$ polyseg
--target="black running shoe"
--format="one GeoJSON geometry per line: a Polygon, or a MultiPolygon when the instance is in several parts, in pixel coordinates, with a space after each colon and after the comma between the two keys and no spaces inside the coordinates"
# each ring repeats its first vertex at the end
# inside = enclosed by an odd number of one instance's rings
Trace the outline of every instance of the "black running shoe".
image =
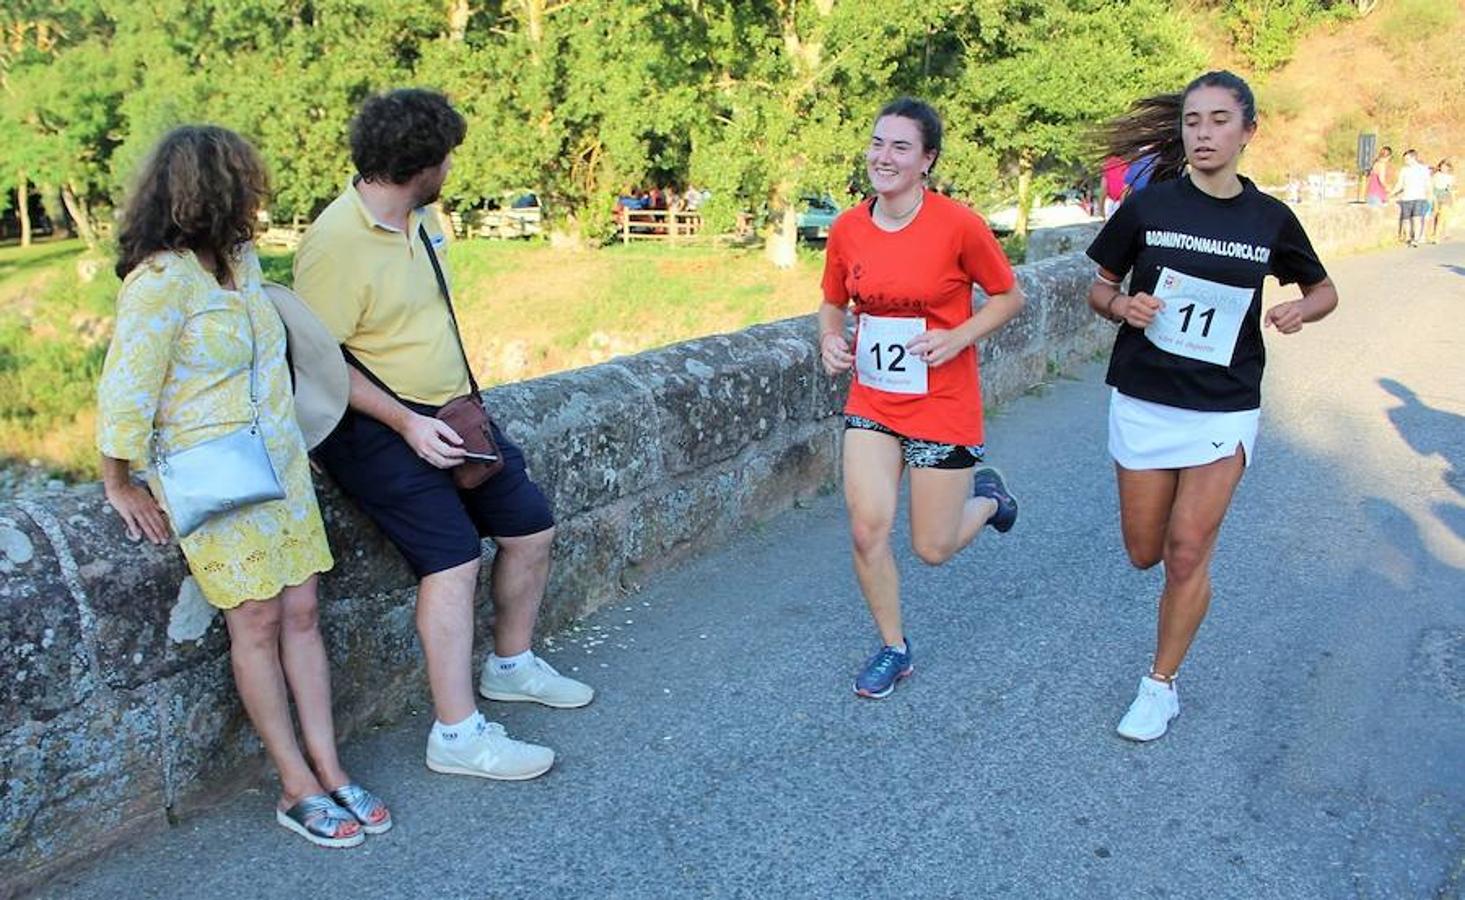
{"type": "Polygon", "coordinates": [[[1001,474],[996,468],[984,467],[977,470],[974,475],[973,496],[992,498],[997,504],[997,510],[986,523],[1001,533],[1006,533],[1012,528],[1018,518],[1018,503],[1008,490],[1001,474]]]}

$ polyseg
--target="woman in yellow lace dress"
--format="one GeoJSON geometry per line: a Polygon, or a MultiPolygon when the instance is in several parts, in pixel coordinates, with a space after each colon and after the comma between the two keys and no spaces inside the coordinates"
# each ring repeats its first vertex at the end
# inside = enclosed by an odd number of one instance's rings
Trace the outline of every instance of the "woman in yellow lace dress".
{"type": "Polygon", "coordinates": [[[392,826],[385,804],[349,779],[338,760],[331,710],[328,660],[317,622],[317,575],[333,565],[312,483],[304,443],[294,415],[283,325],[262,287],[261,269],[250,241],[254,217],[267,195],[267,175],[255,150],[237,134],[213,126],[184,126],[166,136],[145,163],[122,216],[117,272],[125,280],[118,299],[116,328],[99,387],[98,439],[107,498],[131,536],[162,544],[170,538],[163,493],[149,464],[157,447],[177,451],[233,431],[251,421],[250,369],[256,351],[259,426],[286,497],[236,509],[210,519],[179,541],[191,571],[208,602],[222,610],[229,630],[234,676],[245,708],[281,776],[282,792],[277,822],[320,846],[348,847],[392,826]],[[290,694],[294,699],[305,747],[303,754],[290,719],[290,694]],[[148,487],[133,479],[133,469],[146,470],[148,487]]]}

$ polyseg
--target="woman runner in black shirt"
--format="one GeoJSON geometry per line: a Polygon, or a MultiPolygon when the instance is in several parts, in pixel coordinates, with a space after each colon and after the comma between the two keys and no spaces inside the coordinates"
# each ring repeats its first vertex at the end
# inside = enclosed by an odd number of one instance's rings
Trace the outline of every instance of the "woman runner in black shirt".
{"type": "Polygon", "coordinates": [[[1148,151],[1159,154],[1151,185],[1121,206],[1087,251],[1100,268],[1087,298],[1093,311],[1120,324],[1107,374],[1111,395],[1109,447],[1116,463],[1123,537],[1131,562],[1143,570],[1163,561],[1165,581],[1159,604],[1157,644],[1151,668],[1117,730],[1124,737],[1142,742],[1162,736],[1180,709],[1173,681],[1211,600],[1210,563],[1217,535],[1234,491],[1251,459],[1259,415],[1264,326],[1289,335],[1329,314],[1337,305],[1337,293],[1291,209],[1237,174],[1240,154],[1257,130],[1254,96],[1244,81],[1230,72],[1210,72],[1194,80],[1182,93],[1145,99],[1104,128],[1102,153],[1131,160],[1148,151]],[[1262,282],[1267,275],[1301,286],[1301,297],[1262,310],[1262,282]],[[1129,294],[1120,289],[1125,275],[1130,277],[1129,294]]]}

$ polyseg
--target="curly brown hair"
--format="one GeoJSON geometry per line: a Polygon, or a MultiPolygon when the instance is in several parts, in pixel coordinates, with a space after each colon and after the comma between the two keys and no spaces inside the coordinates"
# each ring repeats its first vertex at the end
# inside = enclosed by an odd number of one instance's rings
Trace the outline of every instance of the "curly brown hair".
{"type": "Polygon", "coordinates": [[[151,254],[164,250],[208,251],[215,259],[215,276],[223,283],[230,279],[229,259],[236,248],[253,237],[256,215],[269,197],[269,176],[260,155],[248,141],[229,129],[210,125],[189,125],[176,128],[163,137],[140,167],[122,213],[118,242],[117,276],[124,277],[151,254]]]}
{"type": "Polygon", "coordinates": [[[352,160],[361,176],[368,181],[381,181],[401,185],[422,171],[440,165],[453,150],[463,142],[467,128],[466,122],[441,93],[419,88],[397,89],[368,99],[351,122],[349,138],[352,160]]]}

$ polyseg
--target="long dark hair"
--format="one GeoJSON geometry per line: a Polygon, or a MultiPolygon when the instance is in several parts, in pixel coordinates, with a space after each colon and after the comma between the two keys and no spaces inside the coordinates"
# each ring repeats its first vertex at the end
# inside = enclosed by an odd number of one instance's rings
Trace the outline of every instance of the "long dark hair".
{"type": "Polygon", "coordinates": [[[1254,95],[1246,81],[1228,70],[1209,71],[1196,78],[1182,91],[1143,98],[1132,104],[1128,111],[1098,127],[1093,136],[1096,160],[1116,155],[1131,164],[1153,153],[1150,181],[1161,181],[1178,177],[1185,170],[1186,162],[1181,126],[1184,102],[1191,93],[1202,87],[1218,87],[1230,90],[1241,107],[1244,124],[1248,126],[1256,122],[1256,105],[1254,95]]]}
{"type": "Polygon", "coordinates": [[[229,259],[236,247],[254,237],[255,216],[270,194],[267,172],[258,152],[243,138],[228,129],[210,125],[191,125],[175,128],[160,141],[141,166],[122,212],[116,273],[123,278],[151,254],[163,250],[207,251],[215,257],[215,275],[221,283],[230,280],[229,259]]]}

